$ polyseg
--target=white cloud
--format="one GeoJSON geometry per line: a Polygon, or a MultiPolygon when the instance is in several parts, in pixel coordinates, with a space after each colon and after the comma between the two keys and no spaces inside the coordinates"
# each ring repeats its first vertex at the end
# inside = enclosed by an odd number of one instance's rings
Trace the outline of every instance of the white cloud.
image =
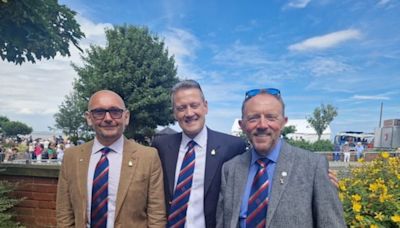
{"type": "MultiPolygon", "coordinates": [[[[4,115],[13,120],[18,120],[23,118],[26,124],[33,126],[34,130],[47,130],[47,126],[52,125],[53,121],[52,115],[58,111],[58,107],[61,103],[66,95],[72,90],[72,81],[77,75],[71,66],[71,62],[81,64],[80,52],[71,44],[70,49],[71,57],[64,57],[57,55],[54,59],[38,61],[34,64],[28,63],[17,65],[0,60],[0,74],[2,78],[0,94],[0,115],[4,115]],[[41,120],[41,125],[38,125],[38,115],[47,120],[41,120]]],[[[96,24],[85,18],[77,16],[78,23],[81,25],[81,29],[87,37],[79,42],[80,47],[84,49],[88,48],[90,44],[105,45],[105,40],[104,27],[110,27],[110,24],[96,24]]]]}
{"type": "Polygon", "coordinates": [[[260,47],[255,45],[243,45],[238,41],[230,47],[216,54],[213,59],[216,63],[226,65],[240,67],[247,66],[261,66],[270,63],[260,47]]]}
{"type": "Polygon", "coordinates": [[[196,50],[201,46],[199,41],[194,35],[189,32],[182,29],[175,28],[171,28],[161,34],[165,39],[166,46],[170,54],[174,55],[176,63],[178,67],[178,76],[184,78],[197,79],[201,78],[201,70],[196,67],[192,62],[196,57],[196,50]]]}
{"type": "Polygon", "coordinates": [[[351,98],[357,100],[390,100],[390,98],[386,96],[375,96],[359,95],[355,95],[351,98]]]}
{"type": "Polygon", "coordinates": [[[294,8],[304,8],[312,1],[310,0],[292,0],[294,1],[289,1],[287,5],[287,7],[294,8]]]}
{"type": "Polygon", "coordinates": [[[292,51],[299,51],[320,50],[330,48],[338,45],[346,41],[355,39],[359,39],[361,36],[361,32],[355,29],[346,29],[348,30],[343,30],[335,32],[320,36],[318,36],[310,38],[298,43],[290,45],[288,49],[292,51]]]}
{"type": "Polygon", "coordinates": [[[317,58],[307,63],[307,65],[310,69],[314,76],[328,76],[330,75],[337,76],[338,73],[342,73],[347,72],[352,70],[351,66],[331,58],[317,58]]]}
{"type": "Polygon", "coordinates": [[[378,5],[382,6],[385,5],[391,1],[389,0],[379,0],[378,3],[378,5]]]}

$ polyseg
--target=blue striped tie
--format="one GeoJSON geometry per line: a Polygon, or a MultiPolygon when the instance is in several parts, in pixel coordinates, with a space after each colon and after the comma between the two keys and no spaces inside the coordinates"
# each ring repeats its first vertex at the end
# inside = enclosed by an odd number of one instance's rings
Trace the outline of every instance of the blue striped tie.
{"type": "Polygon", "coordinates": [[[101,228],[105,228],[107,225],[107,216],[108,206],[107,208],[108,200],[108,186],[109,166],[109,162],[107,158],[107,154],[112,150],[107,147],[102,148],[100,151],[102,154],[100,159],[96,166],[94,175],[93,180],[92,192],[91,211],[91,227],[101,228]]]}
{"type": "Polygon", "coordinates": [[[170,207],[168,219],[167,227],[176,228],[182,228],[185,226],[186,218],[186,214],[191,190],[193,175],[195,164],[195,152],[194,147],[196,144],[192,139],[188,144],[188,149],[184,157],[181,167],[176,187],[175,188],[173,200],[170,207]]]}
{"type": "Polygon", "coordinates": [[[255,162],[259,165],[258,170],[254,178],[248,203],[247,215],[246,222],[246,227],[265,227],[266,223],[267,208],[269,199],[268,196],[268,190],[269,184],[267,171],[267,167],[268,159],[259,159],[255,162]]]}

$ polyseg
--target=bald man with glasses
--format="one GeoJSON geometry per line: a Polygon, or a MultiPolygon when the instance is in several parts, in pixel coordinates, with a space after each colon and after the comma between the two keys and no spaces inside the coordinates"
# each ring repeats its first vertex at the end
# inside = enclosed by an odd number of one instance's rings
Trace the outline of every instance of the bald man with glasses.
{"type": "Polygon", "coordinates": [[[163,176],[160,162],[156,148],[146,147],[124,137],[123,133],[129,122],[130,114],[120,96],[111,90],[102,90],[93,94],[89,101],[88,110],[85,114],[88,125],[92,127],[96,134],[94,140],[79,146],[70,148],[65,151],[58,184],[56,209],[57,227],[156,227],[161,228],[166,226],[166,216],[164,199],[163,176]]]}

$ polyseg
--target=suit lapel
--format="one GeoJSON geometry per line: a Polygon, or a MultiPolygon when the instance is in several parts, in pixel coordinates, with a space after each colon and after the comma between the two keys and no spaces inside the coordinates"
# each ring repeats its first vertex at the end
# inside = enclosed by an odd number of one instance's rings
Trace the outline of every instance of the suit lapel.
{"type": "Polygon", "coordinates": [[[131,182],[133,178],[135,168],[136,170],[138,160],[137,159],[134,155],[138,147],[134,144],[136,143],[131,142],[126,138],[124,138],[123,158],[122,159],[120,178],[119,183],[116,201],[116,205],[115,218],[117,219],[123,202],[126,196],[128,188],[131,183],[131,182]]]}
{"type": "Polygon", "coordinates": [[[207,128],[208,133],[207,134],[207,138],[206,159],[205,169],[204,190],[204,196],[206,197],[208,190],[217,171],[219,171],[217,168],[222,161],[220,160],[222,160],[224,156],[223,152],[219,151],[220,146],[217,140],[217,137],[215,137],[215,133],[211,130],[207,128]]]}
{"type": "Polygon", "coordinates": [[[85,217],[86,217],[86,215],[87,209],[86,211],[88,199],[87,198],[87,187],[88,171],[89,163],[93,145],[93,140],[89,143],[84,145],[79,153],[78,157],[77,166],[77,178],[79,181],[79,191],[81,195],[81,199],[83,199],[83,205],[85,217]]]}
{"type": "Polygon", "coordinates": [[[278,205],[283,192],[287,185],[291,175],[291,171],[294,161],[294,156],[290,154],[292,153],[291,148],[286,142],[282,142],[282,146],[277,163],[276,169],[275,169],[272,183],[272,187],[270,199],[268,206],[267,219],[267,224],[271,224],[270,223],[278,205]],[[287,173],[287,177],[282,177],[283,172],[287,173]]]}
{"type": "Polygon", "coordinates": [[[167,151],[164,155],[164,159],[166,172],[164,175],[166,175],[168,184],[168,188],[170,197],[172,200],[173,195],[175,178],[175,174],[179,150],[182,138],[182,134],[181,133],[174,135],[174,136],[171,142],[168,142],[167,151]]]}
{"type": "MultiPolygon", "coordinates": [[[[231,172],[233,171],[235,175],[233,175],[235,179],[233,180],[235,185],[231,186],[234,188],[233,195],[232,199],[227,199],[229,200],[233,200],[232,218],[239,218],[240,216],[240,209],[245,188],[247,181],[251,159],[251,151],[249,150],[242,155],[240,155],[240,157],[239,162],[232,168],[235,170],[230,170],[231,172]]],[[[237,227],[238,221],[239,220],[233,219],[235,220],[231,220],[230,228],[231,227],[237,227]]]]}

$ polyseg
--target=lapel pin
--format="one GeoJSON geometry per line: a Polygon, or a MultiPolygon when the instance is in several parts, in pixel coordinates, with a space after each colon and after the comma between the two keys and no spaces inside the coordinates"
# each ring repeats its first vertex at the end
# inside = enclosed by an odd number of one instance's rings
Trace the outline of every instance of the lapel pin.
{"type": "Polygon", "coordinates": [[[128,164],[129,167],[132,167],[133,165],[132,161],[129,161],[128,164]]]}
{"type": "Polygon", "coordinates": [[[284,177],[288,176],[287,175],[287,172],[285,171],[284,170],[281,174],[280,183],[283,184],[284,184],[284,177]]]}
{"type": "Polygon", "coordinates": [[[212,156],[216,155],[216,152],[214,148],[211,152],[211,155],[214,155],[212,156]]]}

